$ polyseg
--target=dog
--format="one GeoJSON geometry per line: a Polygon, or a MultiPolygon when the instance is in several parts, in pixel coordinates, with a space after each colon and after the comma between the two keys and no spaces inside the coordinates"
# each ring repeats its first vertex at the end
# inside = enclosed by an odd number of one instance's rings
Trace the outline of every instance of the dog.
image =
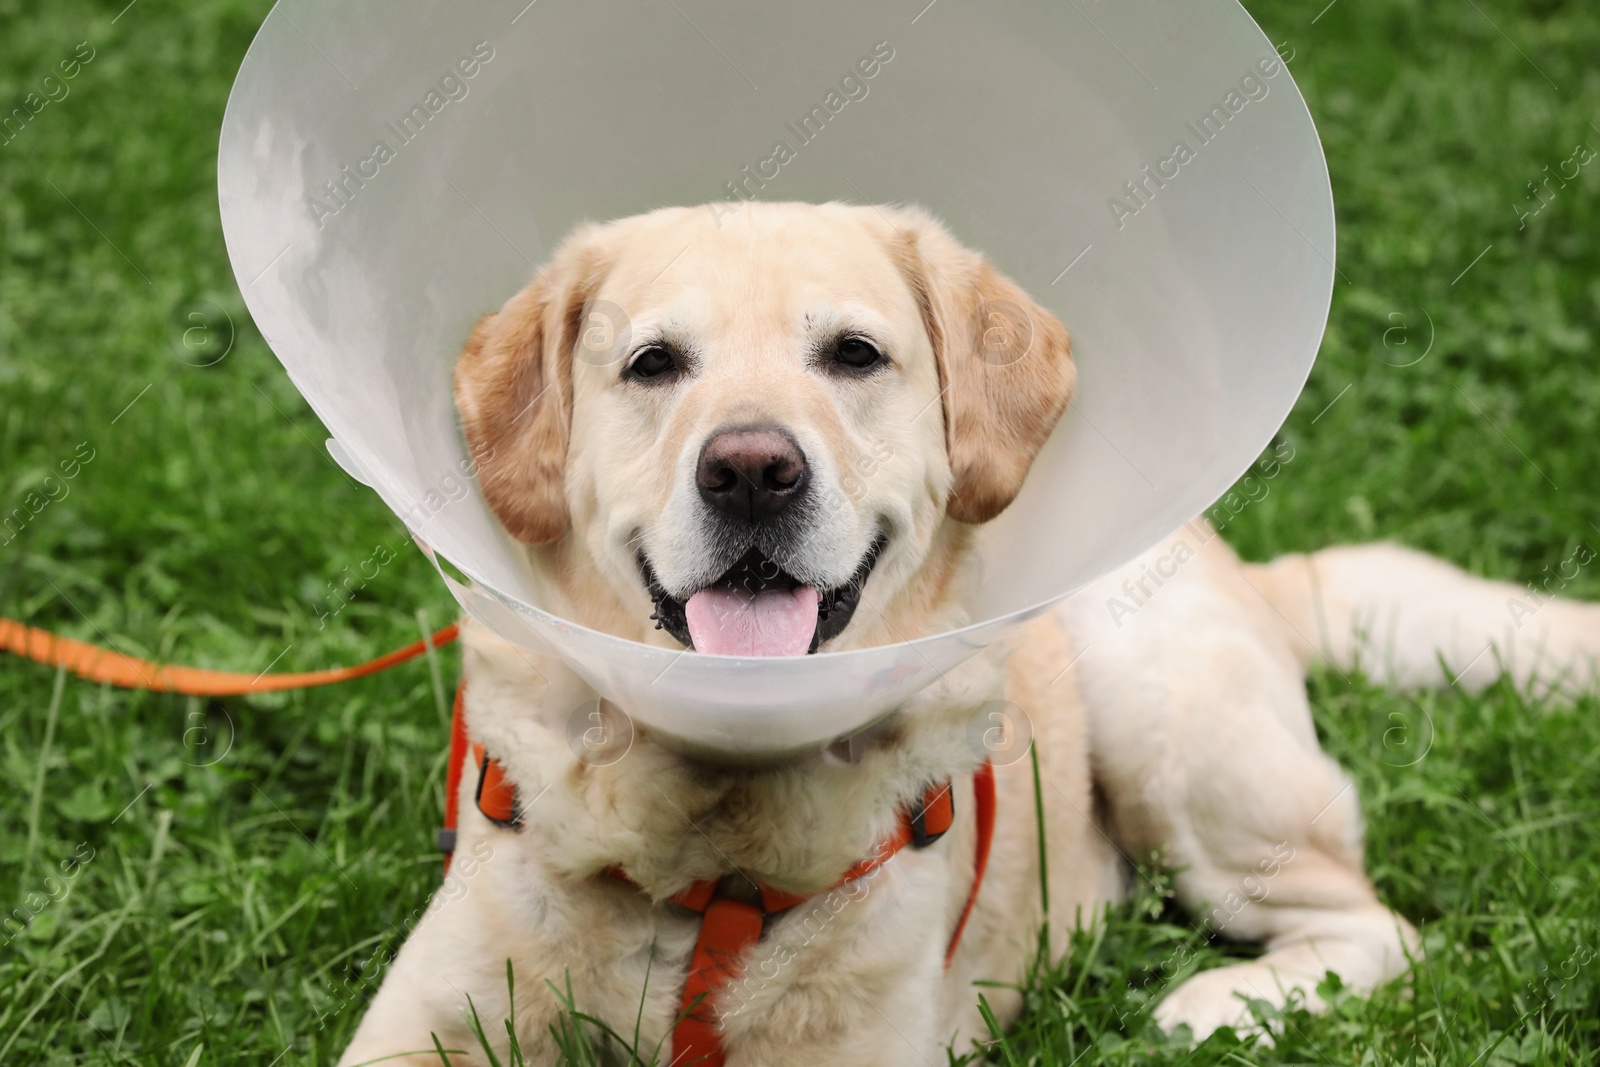
{"type": "MultiPolygon", "coordinates": [[[[562,663],[515,648],[474,622],[463,627],[467,729],[517,792],[516,826],[490,819],[474,800],[482,765],[464,764],[454,869],[392,962],[341,1063],[397,1062],[485,1063],[471,1013],[503,1059],[513,1034],[529,1063],[554,1063],[577,1010],[664,1064],[924,1064],[988,1038],[976,982],[1002,1026],[1020,1012],[1022,980],[1048,907],[1050,953],[1129,892],[1135,858],[1170,866],[1180,902],[1197,916],[1222,908],[1224,936],[1264,945],[1262,956],[1192,975],[1157,1005],[1157,1021],[1195,1036],[1249,1023],[1243,998],[1316,1006],[1326,971],[1361,992],[1402,974],[1421,949],[1413,926],[1383,905],[1363,870],[1361,817],[1353,783],[1318,746],[1304,684],[1312,664],[1361,669],[1398,686],[1485,686],[1502,672],[1557,696],[1591,689],[1600,648],[1600,608],[1556,599],[1514,626],[1505,605],[1526,593],[1396,545],[1345,547],[1246,565],[1200,519],[1017,632],[1004,651],[959,666],[851,744],[771,767],[725,767],[679,755],[639,728],[624,759],[580,759],[566,737],[569,713],[597,696],[562,663]],[[992,840],[970,801],[985,755],[968,741],[975,711],[999,698],[1027,711],[1042,788],[1025,758],[996,767],[992,840]],[[791,902],[763,916],[692,1001],[684,990],[709,919],[681,900],[697,884],[751,909],[771,890],[791,902]],[[933,783],[949,783],[954,823],[928,846],[879,852],[933,783]],[[1183,568],[1128,620],[1103,605],[1173,557],[1183,568]],[[989,839],[988,865],[960,941],[948,952],[975,886],[980,839],[989,839]],[[679,1048],[689,1016],[700,1036],[679,1048]]],[[[1007,508],[1071,397],[1075,377],[1067,328],[925,211],[913,208],[751,202],[720,226],[709,208],[669,208],[575,231],[525,289],[475,327],[456,366],[456,402],[484,497],[506,531],[525,547],[543,603],[560,616],[636,642],[728,655],[807,655],[910,640],[965,625],[976,530],[1007,508]],[[996,308],[1013,317],[1000,337],[1027,338],[1026,352],[985,359],[996,308]]]]}

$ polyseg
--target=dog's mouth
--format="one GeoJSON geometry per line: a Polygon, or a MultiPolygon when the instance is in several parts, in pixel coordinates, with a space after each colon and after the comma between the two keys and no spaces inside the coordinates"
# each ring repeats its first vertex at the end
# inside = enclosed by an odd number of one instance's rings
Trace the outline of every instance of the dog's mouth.
{"type": "Polygon", "coordinates": [[[815,653],[821,645],[842,633],[856,610],[867,581],[888,540],[881,534],[872,544],[849,580],[826,590],[799,581],[757,548],[752,548],[716,581],[682,599],[667,593],[642,553],[639,562],[644,581],[655,607],[652,620],[687,648],[701,653],[738,656],[796,656],[815,653]]]}

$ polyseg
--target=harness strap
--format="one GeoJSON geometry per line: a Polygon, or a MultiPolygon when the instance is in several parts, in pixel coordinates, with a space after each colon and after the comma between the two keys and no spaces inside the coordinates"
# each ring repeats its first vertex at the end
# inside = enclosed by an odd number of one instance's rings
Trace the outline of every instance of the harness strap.
{"type": "Polygon", "coordinates": [[[458,683],[453,706],[451,738],[447,769],[444,825],[438,832],[438,846],[444,854],[444,873],[448,875],[456,846],[461,778],[469,748],[479,776],[474,795],[475,803],[487,819],[503,828],[515,829],[521,826],[521,814],[517,804],[517,793],[499,761],[489,757],[482,745],[470,741],[466,724],[464,704],[466,685],[464,678],[458,683]]]}
{"type": "Polygon", "coordinates": [[[711,901],[704,911],[688,974],[684,984],[678,1021],[673,1031],[672,1064],[693,1064],[697,1067],[724,1067],[725,1055],[712,1001],[715,992],[738,978],[742,954],[760,938],[765,918],[765,911],[755,905],[720,896],[711,901]]]}
{"type": "Polygon", "coordinates": [[[975,906],[991,852],[997,808],[996,784],[992,761],[986,760],[974,774],[974,807],[977,829],[975,844],[973,884],[947,948],[945,964],[947,970],[953,961],[968,922],[975,906]]]}
{"type": "Polygon", "coordinates": [[[446,787],[444,809],[444,825],[438,832],[438,847],[444,854],[444,873],[448,875],[455,847],[459,814],[459,793],[465,755],[469,743],[464,712],[465,680],[459,682],[454,698],[448,762],[446,770],[446,787]]]}

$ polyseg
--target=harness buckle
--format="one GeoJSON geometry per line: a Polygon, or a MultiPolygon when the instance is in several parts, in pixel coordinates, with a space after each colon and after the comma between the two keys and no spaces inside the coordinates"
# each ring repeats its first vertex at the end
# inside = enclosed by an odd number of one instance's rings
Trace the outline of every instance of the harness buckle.
{"type": "Polygon", "coordinates": [[[954,822],[954,801],[950,783],[946,781],[928,788],[919,804],[910,814],[911,844],[918,849],[926,848],[936,842],[950,829],[954,822]]]}
{"type": "Polygon", "coordinates": [[[503,828],[519,829],[522,821],[518,808],[516,787],[506,777],[502,765],[486,753],[481,753],[479,779],[475,795],[475,801],[481,813],[493,823],[503,828]]]}

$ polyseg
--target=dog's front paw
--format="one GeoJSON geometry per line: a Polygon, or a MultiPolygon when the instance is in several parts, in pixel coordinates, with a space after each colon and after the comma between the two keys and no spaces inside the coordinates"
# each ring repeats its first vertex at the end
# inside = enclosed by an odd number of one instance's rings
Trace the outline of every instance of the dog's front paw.
{"type": "Polygon", "coordinates": [[[1286,997],[1280,975],[1255,961],[1205,971],[1191,977],[1166,996],[1154,1009],[1154,1018],[1164,1031],[1171,1033],[1184,1024],[1188,1026],[1196,1042],[1202,1041],[1217,1029],[1231,1026],[1240,1036],[1255,1035],[1263,1045],[1272,1045],[1272,1033],[1257,1022],[1247,1006],[1247,1000],[1265,1001],[1275,1007],[1283,1007],[1286,997]]]}

